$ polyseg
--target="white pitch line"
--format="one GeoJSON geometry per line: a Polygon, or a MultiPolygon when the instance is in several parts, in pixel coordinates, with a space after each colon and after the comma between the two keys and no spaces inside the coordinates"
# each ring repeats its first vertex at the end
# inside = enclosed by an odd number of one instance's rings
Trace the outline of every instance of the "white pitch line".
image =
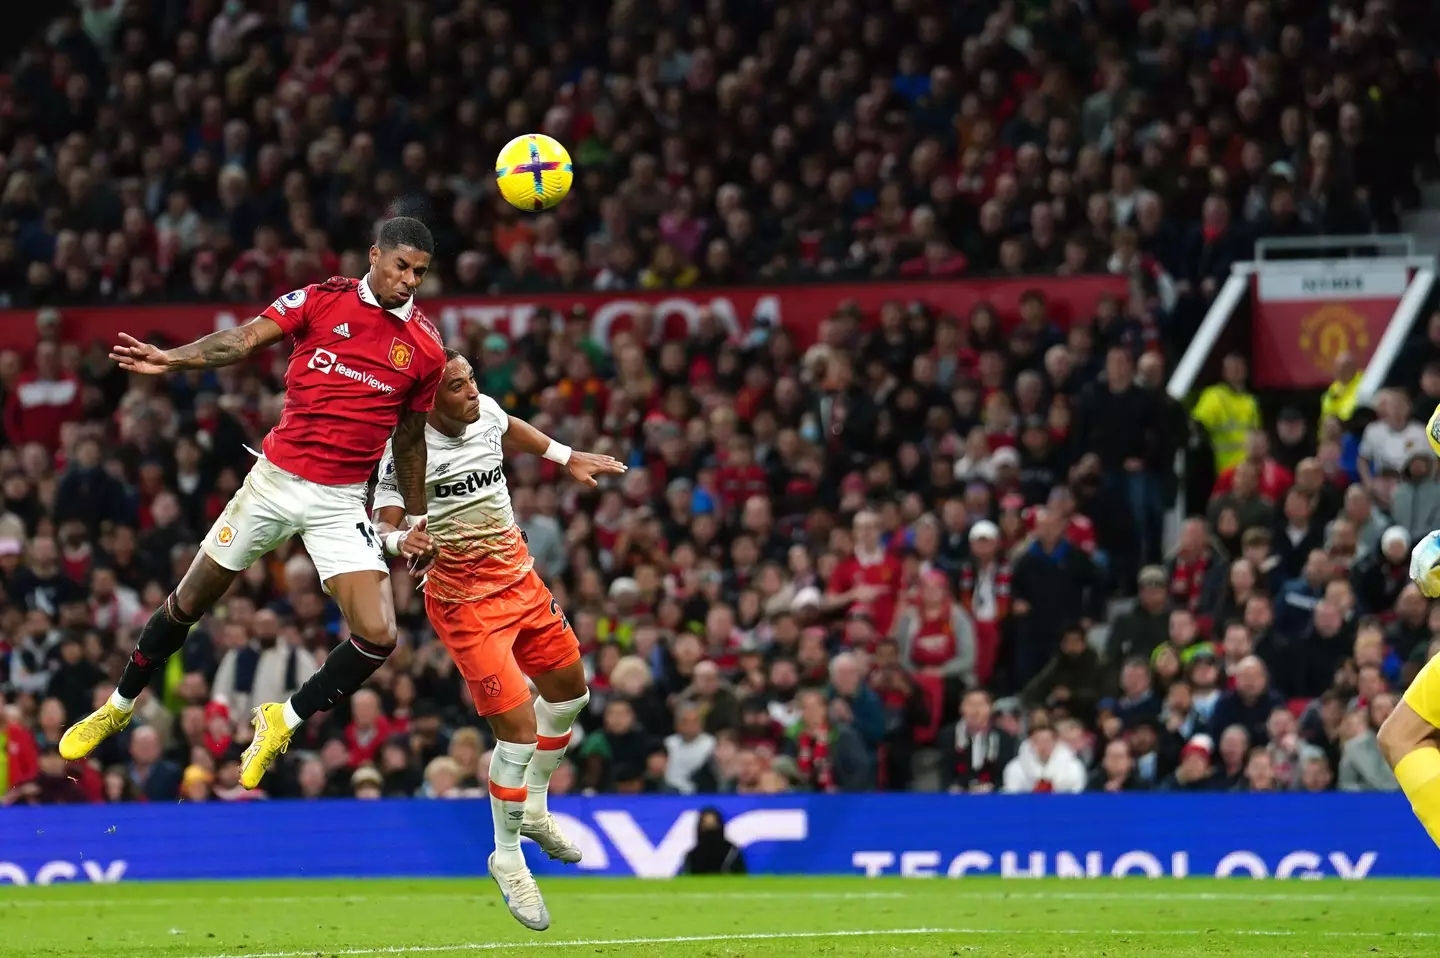
{"type": "MultiPolygon", "coordinates": [[[[1113,891],[1100,892],[1032,891],[972,891],[963,880],[936,879],[932,881],[916,880],[907,883],[907,891],[801,892],[780,890],[720,892],[663,891],[664,900],[718,901],[723,900],[897,900],[930,895],[942,888],[961,899],[984,900],[1030,900],[1196,902],[1354,902],[1354,894],[1265,892],[1249,893],[1164,891],[1160,892],[1135,891],[1145,884],[1140,878],[1116,885],[1113,891]]],[[[488,897],[492,892],[479,888],[474,892],[445,892],[334,896],[330,895],[252,896],[171,896],[140,899],[144,904],[160,906],[205,903],[232,904],[307,904],[336,901],[357,904],[380,904],[392,902],[454,901],[488,897]]],[[[130,907],[131,899],[101,898],[63,898],[26,900],[26,891],[0,893],[0,912],[7,908],[55,907],[130,907]]],[[[562,889],[551,892],[556,899],[610,901],[646,901],[656,896],[645,892],[573,892],[562,889]]],[[[1379,897],[1386,902],[1433,904],[1436,896],[1397,894],[1384,894],[1379,897]]],[[[1347,884],[1352,888],[1365,887],[1363,883],[1347,884]]],[[[1016,881],[1017,886],[1027,883],[1022,879],[1016,881]]]]}
{"type": "MultiPolygon", "coordinates": [[[[1104,935],[1119,937],[1307,937],[1376,939],[1393,938],[1435,938],[1440,932],[1403,932],[1307,931],[1242,929],[1064,929],[962,928],[915,928],[802,932],[746,933],[682,936],[593,939],[531,940],[443,945],[399,946],[334,950],[322,947],[322,953],[335,956],[406,955],[520,949],[590,947],[723,942],[931,935],[1030,935],[1053,936],[1104,935]]],[[[301,951],[234,953],[194,956],[188,958],[309,958],[317,953],[315,947],[301,951]]]]}
{"type": "MultiPolygon", "coordinates": [[[[380,904],[391,902],[456,901],[493,897],[493,889],[478,886],[476,892],[447,892],[387,895],[309,896],[241,896],[147,897],[139,900],[146,905],[186,905],[200,903],[238,904],[310,904],[324,902],[339,902],[357,904],[380,904]]],[[[900,899],[914,897],[906,892],[673,892],[663,892],[664,900],[683,899],[702,901],[729,900],[845,900],[900,899]]],[[[130,907],[131,899],[103,898],[66,898],[25,900],[21,892],[10,897],[0,893],[0,912],[7,907],[130,907]]],[[[620,893],[566,892],[552,892],[553,897],[569,900],[624,901],[649,901],[656,896],[644,893],[620,893]]]]}
{"type": "MultiPolygon", "coordinates": [[[[927,935],[952,933],[950,928],[903,928],[880,930],[849,930],[806,932],[719,934],[695,936],[639,937],[603,939],[564,939],[549,941],[538,939],[501,942],[465,943],[450,945],[400,946],[335,950],[323,948],[322,953],[334,956],[358,956],[404,954],[430,954],[447,952],[490,951],[512,949],[559,948],[696,943],[731,941],[754,941],[927,935]]],[[[314,948],[300,951],[248,953],[196,956],[191,958],[310,958],[317,953],[314,948]]]]}

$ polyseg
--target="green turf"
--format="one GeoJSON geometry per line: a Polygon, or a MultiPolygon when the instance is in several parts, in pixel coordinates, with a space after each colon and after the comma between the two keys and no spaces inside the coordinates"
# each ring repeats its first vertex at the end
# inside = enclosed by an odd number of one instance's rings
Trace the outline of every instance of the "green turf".
{"type": "Polygon", "coordinates": [[[451,956],[486,954],[672,956],[910,955],[1079,956],[1263,956],[1440,955],[1440,931],[1432,930],[1440,886],[1424,882],[1315,882],[1183,880],[1003,881],[996,879],[692,879],[667,882],[553,878],[542,882],[554,923],[546,934],[531,934],[512,920],[489,881],[309,881],[248,883],[73,885],[0,889],[0,958],[136,958],[216,958],[238,956],[281,958],[400,954],[451,956]]]}

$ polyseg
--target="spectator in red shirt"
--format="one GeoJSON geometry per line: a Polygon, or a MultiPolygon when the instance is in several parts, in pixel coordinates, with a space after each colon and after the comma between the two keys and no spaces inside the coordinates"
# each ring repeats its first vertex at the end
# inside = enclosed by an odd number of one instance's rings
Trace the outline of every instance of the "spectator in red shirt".
{"type": "Polygon", "coordinates": [[[39,774],[39,755],[33,733],[7,716],[5,697],[0,693],[0,799],[8,794],[10,790],[33,780],[39,774]]]}
{"type": "Polygon", "coordinates": [[[901,564],[899,558],[887,552],[881,544],[879,517],[873,512],[865,510],[856,514],[852,524],[853,552],[838,563],[827,584],[831,606],[858,606],[869,611],[879,634],[888,635],[894,619],[901,576],[901,564]]]}
{"type": "Polygon", "coordinates": [[[717,489],[727,515],[735,513],[747,499],[757,496],[765,496],[768,490],[766,472],[755,462],[753,441],[747,436],[735,435],[730,439],[724,464],[717,471],[717,489]]]}
{"type": "Polygon", "coordinates": [[[593,365],[588,355],[578,350],[570,354],[565,366],[565,375],[557,384],[558,395],[563,399],[566,409],[573,415],[584,413],[603,415],[607,406],[609,391],[605,382],[595,375],[593,365]]]}
{"type": "Polygon", "coordinates": [[[921,673],[957,680],[966,688],[974,687],[976,647],[974,626],[963,605],[956,601],[949,578],[942,571],[932,570],[922,574],[918,600],[901,612],[895,625],[895,635],[901,650],[901,662],[908,668],[921,673]]]}
{"type": "Polygon", "coordinates": [[[735,399],[735,409],[738,416],[745,421],[750,421],[764,406],[773,391],[773,377],[764,365],[754,364],[745,369],[744,384],[737,392],[735,399]]]}
{"type": "MultiPolygon", "coordinates": [[[[1279,501],[1281,496],[1295,483],[1294,474],[1270,455],[1270,444],[1268,434],[1262,429],[1251,430],[1247,437],[1245,462],[1251,463],[1255,467],[1258,477],[1258,491],[1261,496],[1273,503],[1279,501]]],[[[1217,498],[1232,489],[1237,464],[1220,472],[1211,495],[1217,498]]]]}
{"type": "Polygon", "coordinates": [[[353,695],[351,701],[352,720],[345,728],[345,738],[349,753],[351,768],[369,763],[373,763],[381,747],[391,734],[390,722],[382,712],[379,696],[372,689],[362,688],[353,695]]]}
{"type": "Polygon", "coordinates": [[[1189,519],[1182,523],[1175,554],[1167,565],[1171,598],[1175,605],[1198,611],[1208,575],[1225,576],[1227,568],[1210,542],[1204,520],[1189,519]]]}
{"type": "Polygon", "coordinates": [[[229,708],[224,702],[212,701],[205,706],[205,719],[204,746],[217,761],[221,760],[230,749],[234,739],[231,733],[233,726],[229,708]]]}
{"type": "Polygon", "coordinates": [[[260,226],[253,234],[253,246],[242,253],[231,265],[225,279],[227,285],[233,286],[239,283],[244,275],[253,270],[259,274],[262,291],[269,295],[281,295],[294,287],[286,285],[286,257],[279,233],[272,226],[260,226]]]}
{"type": "Polygon", "coordinates": [[[5,433],[10,444],[18,447],[32,442],[40,444],[53,451],[58,447],[62,425],[80,420],[83,413],[83,386],[78,376],[60,368],[56,343],[43,341],[36,346],[34,369],[23,373],[19,378],[5,405],[4,416],[5,433]]]}
{"type": "Polygon", "coordinates": [[[987,683],[994,668],[1001,638],[1001,624],[1009,614],[1011,594],[1011,568],[1000,553],[1000,531],[992,521],[982,519],[973,525],[967,535],[971,557],[962,563],[959,571],[960,601],[975,625],[976,647],[975,674],[981,686],[987,683]]]}
{"type": "MultiPolygon", "coordinates": [[[[1045,509],[1061,518],[1064,530],[1063,538],[1072,545],[1089,555],[1094,556],[1097,546],[1095,525],[1088,517],[1076,511],[1075,495],[1068,486],[1061,485],[1051,488],[1045,509]]],[[[1039,507],[1028,507],[1021,513],[1027,534],[1034,534],[1036,517],[1039,507]]]]}

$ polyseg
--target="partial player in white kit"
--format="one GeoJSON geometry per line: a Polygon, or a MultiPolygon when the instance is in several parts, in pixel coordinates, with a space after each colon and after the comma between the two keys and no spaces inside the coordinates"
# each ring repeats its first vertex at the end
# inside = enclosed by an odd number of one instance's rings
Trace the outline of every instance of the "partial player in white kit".
{"type": "MultiPolygon", "coordinates": [[[[488,866],[514,918],[535,931],[549,927],[548,911],[520,850],[521,837],[532,838],[551,859],[578,863],[579,849],[565,838],[547,807],[548,783],[564,756],[573,722],[590,700],[578,643],[563,611],[536,572],[522,531],[516,526],[504,468],[505,451],[541,455],[565,467],[571,476],[594,487],[597,475],[624,473],[625,466],[611,457],[573,451],[503,411],[494,400],[479,393],[469,361],[451,349],[425,430],[428,532],[439,555],[423,570],[427,614],[469,687],[478,713],[487,718],[497,740],[488,776],[496,847],[488,866]],[[540,695],[532,703],[531,682],[540,695]]],[[[388,555],[409,551],[405,503],[395,476],[395,460],[389,452],[382,461],[374,502],[376,526],[388,555]]]]}
{"type": "Polygon", "coordinates": [[[264,439],[263,453],[202,543],[202,549],[178,586],[145,624],[112,699],[64,733],[58,748],[66,760],[84,758],[105,738],[129,725],[137,698],[168,657],[180,649],[189,631],[254,561],[297,534],[302,536],[326,591],[337,600],[352,633],[286,703],[265,703],[254,711],[255,736],[242,758],[241,783],[253,789],[304,719],[356,691],[385,660],[395,644],[396,628],[387,565],[366,509],[367,484],[389,440],[394,456],[395,481],[412,518],[405,548],[416,556],[433,551],[424,530],[425,423],[446,361],[437,333],[415,304],[414,295],[429,268],[434,240],[421,221],[399,216],[382,224],[370,253],[370,271],[360,280],[338,277],[281,296],[251,322],[167,351],[124,335],[110,355],[126,372],[147,375],[230,365],[289,336],[295,341],[285,376],[286,396],[280,421],[264,439]]]}

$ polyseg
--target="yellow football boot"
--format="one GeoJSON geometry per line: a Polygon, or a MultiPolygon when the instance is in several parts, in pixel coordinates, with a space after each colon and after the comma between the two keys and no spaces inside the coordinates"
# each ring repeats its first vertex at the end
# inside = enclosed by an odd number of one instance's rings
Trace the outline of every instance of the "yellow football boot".
{"type": "Polygon", "coordinates": [[[62,757],[68,761],[84,759],[102,742],[113,734],[127,727],[133,718],[133,711],[123,711],[107,700],[102,706],[85,718],[77,722],[66,731],[59,742],[58,749],[62,757]]]}
{"type": "Polygon", "coordinates": [[[266,703],[253,710],[254,739],[241,756],[240,783],[247,789],[253,789],[258,786],[265,773],[279,755],[286,751],[293,735],[293,730],[288,728],[283,718],[283,703],[266,703]]]}

